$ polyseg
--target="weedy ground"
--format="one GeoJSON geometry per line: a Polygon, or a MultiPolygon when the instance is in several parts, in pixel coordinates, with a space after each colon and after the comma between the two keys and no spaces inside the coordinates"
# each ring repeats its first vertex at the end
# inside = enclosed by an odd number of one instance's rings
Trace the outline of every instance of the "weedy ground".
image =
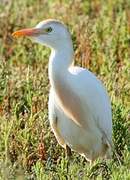
{"type": "Polygon", "coordinates": [[[3,180],[15,179],[20,180],[25,179],[47,180],[82,179],[80,180],[96,179],[130,180],[130,0],[93,0],[95,1],[87,0],[82,1],[80,0],[73,1],[65,0],[18,0],[1,0],[0,3],[0,179],[3,180]],[[57,143],[49,125],[48,118],[48,93],[49,89],[48,72],[48,61],[50,50],[40,45],[31,42],[30,40],[22,38],[16,40],[11,37],[11,33],[21,28],[29,27],[33,27],[40,21],[48,18],[55,18],[63,21],[69,27],[73,40],[75,52],[75,64],[82,66],[87,68],[97,75],[102,81],[106,87],[111,98],[113,115],[113,140],[117,157],[114,152],[112,160],[105,161],[97,160],[91,167],[79,154],[73,153],[71,160],[67,159],[64,151],[57,143]]]}

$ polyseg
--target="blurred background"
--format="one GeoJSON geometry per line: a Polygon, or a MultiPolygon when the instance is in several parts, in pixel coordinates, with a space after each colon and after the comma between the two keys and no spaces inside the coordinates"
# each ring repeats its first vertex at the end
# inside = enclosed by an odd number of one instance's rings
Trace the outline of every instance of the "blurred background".
{"type": "Polygon", "coordinates": [[[130,1],[128,0],[71,0],[0,0],[0,175],[1,179],[52,179],[90,179],[94,178],[99,179],[130,179],[130,87],[130,1]],[[41,21],[49,18],[54,18],[63,21],[68,27],[72,36],[75,53],[75,64],[89,69],[101,80],[106,87],[111,98],[113,114],[113,140],[116,152],[119,156],[120,164],[115,155],[113,153],[113,159],[103,163],[101,160],[97,160],[92,167],[81,157],[75,153],[73,153],[71,160],[66,159],[64,150],[58,145],[50,128],[48,118],[48,94],[50,85],[48,79],[48,62],[50,50],[40,45],[33,43],[28,39],[24,38],[16,39],[12,38],[11,33],[18,29],[32,27],[41,21]]]}

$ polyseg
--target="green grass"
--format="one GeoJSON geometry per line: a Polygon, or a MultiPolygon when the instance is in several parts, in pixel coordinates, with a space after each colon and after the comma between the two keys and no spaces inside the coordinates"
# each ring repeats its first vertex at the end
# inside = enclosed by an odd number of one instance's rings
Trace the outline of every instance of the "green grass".
{"type": "Polygon", "coordinates": [[[35,179],[39,180],[78,179],[84,180],[91,179],[101,179],[130,180],[130,0],[96,0],[92,1],[88,0],[81,1],[81,0],[74,1],[64,0],[36,0],[2,0],[0,3],[0,91],[0,180],[13,179],[35,179]],[[61,20],[68,25],[72,35],[75,52],[75,63],[89,69],[99,77],[106,87],[111,98],[113,114],[113,139],[116,153],[118,154],[121,163],[120,165],[114,153],[112,160],[105,161],[98,160],[91,166],[80,156],[76,153],[73,153],[71,160],[66,159],[65,152],[58,144],[50,128],[48,118],[48,110],[47,106],[48,100],[49,83],[48,78],[48,60],[50,51],[41,45],[35,44],[27,39],[20,39],[16,40],[11,38],[11,33],[17,29],[34,26],[40,21],[48,18],[55,18],[61,20]]]}

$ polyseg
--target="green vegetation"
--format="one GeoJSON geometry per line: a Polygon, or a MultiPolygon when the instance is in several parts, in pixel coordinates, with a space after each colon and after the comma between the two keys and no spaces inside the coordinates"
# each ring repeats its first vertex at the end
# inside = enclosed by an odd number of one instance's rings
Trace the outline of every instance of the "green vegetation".
{"type": "Polygon", "coordinates": [[[0,3],[0,91],[0,179],[3,180],[15,179],[20,180],[26,179],[47,180],[61,180],[70,179],[74,180],[101,179],[130,180],[130,1],[128,0],[82,0],[73,1],[65,0],[11,0],[1,0],[0,3]],[[48,18],[55,18],[61,20],[68,25],[72,35],[75,51],[75,63],[87,68],[97,75],[101,79],[108,90],[112,102],[113,114],[113,139],[116,153],[118,154],[121,165],[114,153],[112,160],[106,161],[98,160],[91,166],[80,156],[74,152],[70,161],[66,158],[64,150],[58,145],[50,128],[48,118],[48,111],[47,107],[49,84],[47,71],[48,66],[49,50],[42,46],[31,42],[30,40],[22,38],[16,40],[11,38],[11,33],[21,28],[30,27],[34,26],[40,21],[48,18]]]}

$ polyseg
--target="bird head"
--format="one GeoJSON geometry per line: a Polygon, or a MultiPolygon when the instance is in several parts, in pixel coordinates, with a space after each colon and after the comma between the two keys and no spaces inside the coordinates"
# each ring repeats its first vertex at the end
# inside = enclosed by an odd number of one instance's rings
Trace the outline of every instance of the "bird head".
{"type": "Polygon", "coordinates": [[[34,28],[30,28],[19,30],[13,33],[13,37],[18,37],[25,36],[29,37],[35,41],[36,42],[44,45],[51,48],[56,49],[60,47],[69,40],[71,39],[70,36],[70,34],[66,26],[61,22],[57,20],[53,19],[49,19],[44,21],[43,21],[37,24],[34,28]]]}

